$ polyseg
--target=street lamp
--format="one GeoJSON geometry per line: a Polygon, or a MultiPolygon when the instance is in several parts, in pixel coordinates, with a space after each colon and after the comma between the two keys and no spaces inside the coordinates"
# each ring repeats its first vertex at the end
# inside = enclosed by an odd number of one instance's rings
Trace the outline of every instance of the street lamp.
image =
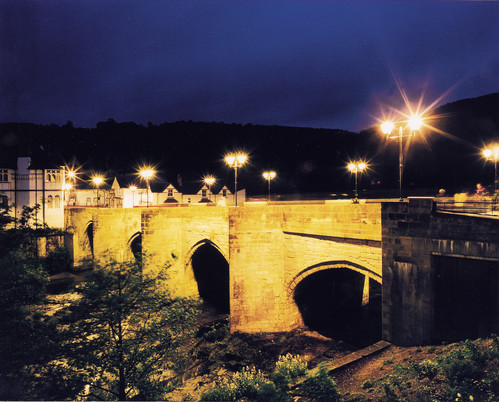
{"type": "Polygon", "coordinates": [[[69,179],[71,182],[75,182],[76,176],[76,172],[73,170],[67,170],[66,175],[69,179]]]}
{"type": "Polygon", "coordinates": [[[96,186],[97,190],[97,208],[99,205],[99,187],[103,182],[104,181],[103,177],[99,175],[96,175],[92,177],[92,181],[95,186],[96,186]]]}
{"type": "Polygon", "coordinates": [[[499,158],[499,145],[495,144],[493,144],[488,148],[483,150],[483,156],[488,160],[492,160],[494,163],[494,194],[496,193],[497,187],[497,162],[499,158]]]}
{"type": "Polygon", "coordinates": [[[140,176],[146,181],[147,187],[147,207],[149,207],[149,199],[150,185],[149,183],[151,178],[154,176],[155,172],[153,169],[149,168],[145,168],[141,170],[140,171],[140,176]]]}
{"type": "Polygon", "coordinates": [[[216,179],[212,176],[207,176],[204,178],[204,182],[208,187],[209,199],[211,199],[211,186],[215,183],[216,179]]]}
{"type": "Polygon", "coordinates": [[[414,132],[419,130],[423,124],[423,120],[421,116],[413,114],[407,121],[407,126],[403,128],[403,122],[396,124],[390,121],[383,122],[380,126],[382,132],[387,135],[387,139],[398,139],[399,145],[399,189],[400,201],[403,201],[402,194],[403,164],[404,166],[403,149],[403,138],[411,137],[414,136],[414,132]],[[398,126],[398,135],[391,135],[392,131],[398,126]],[[410,134],[406,135],[403,135],[404,128],[407,128],[410,130],[410,134]]]}
{"type": "Polygon", "coordinates": [[[242,153],[237,153],[235,154],[230,154],[225,157],[225,161],[227,165],[235,170],[235,206],[237,206],[237,173],[239,168],[240,168],[246,163],[247,159],[247,155],[242,153]]]}
{"type": "Polygon", "coordinates": [[[276,176],[276,172],[274,171],[265,171],[267,172],[263,172],[263,175],[264,179],[268,181],[268,200],[270,203],[270,181],[274,179],[276,176]]]}
{"type": "Polygon", "coordinates": [[[351,173],[355,175],[355,190],[353,203],[358,203],[358,173],[361,172],[367,168],[367,164],[363,162],[354,162],[348,164],[347,167],[351,173]]]}
{"type": "Polygon", "coordinates": [[[135,192],[137,189],[138,188],[134,185],[132,185],[128,188],[132,191],[132,209],[134,206],[134,196],[135,192]]]}

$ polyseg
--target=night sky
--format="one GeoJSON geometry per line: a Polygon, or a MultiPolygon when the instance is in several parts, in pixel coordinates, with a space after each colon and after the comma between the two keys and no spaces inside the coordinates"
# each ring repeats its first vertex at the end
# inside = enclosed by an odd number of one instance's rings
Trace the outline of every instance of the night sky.
{"type": "Polygon", "coordinates": [[[76,127],[95,127],[97,122],[109,119],[156,124],[181,120],[234,123],[336,128],[358,131],[375,123],[382,104],[400,106],[401,90],[414,100],[424,95],[424,103],[430,103],[445,94],[439,104],[499,91],[499,2],[429,1],[319,1],[101,0],[1,0],[0,5],[0,122],[27,122],[62,125],[71,120],[76,127]]]}

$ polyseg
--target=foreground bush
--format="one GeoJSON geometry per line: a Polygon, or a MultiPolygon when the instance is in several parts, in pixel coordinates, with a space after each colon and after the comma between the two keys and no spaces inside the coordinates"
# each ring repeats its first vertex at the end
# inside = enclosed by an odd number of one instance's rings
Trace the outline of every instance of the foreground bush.
{"type": "Polygon", "coordinates": [[[487,339],[467,340],[460,343],[449,345],[442,349],[442,355],[434,359],[426,359],[420,362],[411,363],[406,366],[396,365],[392,373],[378,380],[365,382],[363,388],[367,390],[370,395],[376,395],[385,400],[431,401],[435,400],[450,401],[499,401],[499,338],[495,335],[487,339]]]}
{"type": "Polygon", "coordinates": [[[261,400],[267,400],[274,399],[276,394],[275,385],[265,377],[261,371],[254,368],[246,368],[241,371],[236,373],[230,378],[225,378],[215,385],[214,390],[204,393],[201,397],[202,400],[213,401],[235,401],[240,399],[261,400]]]}
{"type": "Polygon", "coordinates": [[[247,367],[229,378],[225,378],[216,384],[213,390],[205,393],[201,396],[201,400],[214,401],[259,400],[269,401],[274,400],[288,401],[293,399],[293,393],[308,400],[317,400],[340,401],[340,395],[337,385],[329,376],[324,365],[320,366],[316,374],[308,374],[307,365],[303,357],[288,354],[279,357],[274,370],[268,379],[261,371],[247,367]],[[296,386],[296,382],[307,375],[306,379],[296,386]]]}

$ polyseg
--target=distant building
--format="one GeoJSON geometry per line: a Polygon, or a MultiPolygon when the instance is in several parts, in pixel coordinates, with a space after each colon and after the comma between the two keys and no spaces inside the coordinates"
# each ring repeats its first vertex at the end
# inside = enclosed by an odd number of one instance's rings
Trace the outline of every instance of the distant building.
{"type": "Polygon", "coordinates": [[[14,217],[18,218],[20,217],[24,206],[33,207],[37,204],[40,206],[39,210],[33,223],[40,224],[46,224],[51,227],[60,228],[64,227],[64,206],[65,202],[63,189],[65,181],[64,167],[59,167],[46,163],[33,164],[30,157],[18,157],[15,166],[0,166],[0,205],[4,207],[15,205],[11,212],[14,217]]]}
{"type": "MultiPolygon", "coordinates": [[[[104,207],[109,208],[160,207],[191,205],[198,205],[229,206],[234,205],[234,193],[225,185],[216,185],[209,187],[204,183],[187,183],[178,179],[176,184],[151,182],[149,189],[133,175],[114,177],[111,185],[103,183],[98,189],[89,182],[68,178],[66,168],[46,161],[34,161],[29,157],[18,157],[16,161],[0,162],[0,207],[6,208],[11,205],[15,205],[11,212],[14,217],[19,218],[24,206],[34,207],[37,203],[40,207],[34,223],[43,224],[56,228],[64,228],[64,207],[104,207]]],[[[237,192],[239,206],[245,201],[246,194],[244,189],[237,192]]]]}

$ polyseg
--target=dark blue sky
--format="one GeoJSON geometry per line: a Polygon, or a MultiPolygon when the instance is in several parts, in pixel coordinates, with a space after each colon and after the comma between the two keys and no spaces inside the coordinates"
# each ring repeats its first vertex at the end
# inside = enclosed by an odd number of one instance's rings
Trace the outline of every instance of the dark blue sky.
{"type": "Polygon", "coordinates": [[[161,123],[181,120],[336,128],[357,131],[372,125],[379,114],[380,103],[398,105],[400,98],[394,76],[411,98],[418,99],[423,94],[427,104],[450,90],[441,103],[499,92],[499,2],[429,1],[308,1],[112,0],[1,0],[0,5],[0,122],[65,123],[69,120],[79,127],[94,127],[97,122],[107,120],[161,123]]]}

